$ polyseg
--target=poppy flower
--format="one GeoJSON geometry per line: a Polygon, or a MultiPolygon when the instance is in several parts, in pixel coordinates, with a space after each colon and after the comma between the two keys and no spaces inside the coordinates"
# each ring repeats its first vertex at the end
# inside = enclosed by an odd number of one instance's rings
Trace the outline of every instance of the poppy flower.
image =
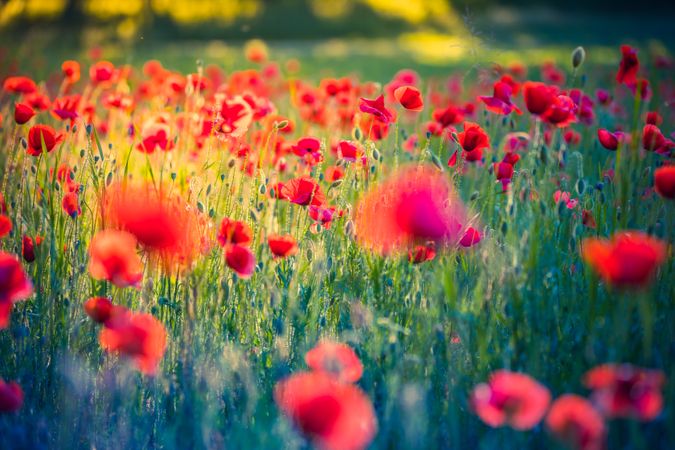
{"type": "Polygon", "coordinates": [[[665,138],[660,129],[656,125],[648,124],[643,127],[642,140],[643,148],[648,151],[653,151],[660,154],[668,154],[671,148],[675,148],[675,143],[665,138]]]}
{"type": "Polygon", "coordinates": [[[361,362],[352,348],[346,344],[334,342],[329,340],[322,340],[312,349],[305,354],[305,363],[315,372],[321,372],[334,377],[341,382],[350,383],[355,383],[361,378],[363,371],[363,367],[361,362]]]}
{"type": "Polygon", "coordinates": [[[0,239],[4,238],[6,236],[11,232],[12,228],[12,222],[10,218],[3,214],[0,214],[0,239]]]}
{"type": "Polygon", "coordinates": [[[89,71],[90,79],[94,85],[97,85],[114,81],[116,73],[115,66],[111,62],[107,61],[99,61],[91,66],[89,71]]]}
{"type": "Polygon", "coordinates": [[[473,227],[468,227],[459,242],[462,247],[468,248],[480,242],[482,238],[482,235],[479,230],[478,230],[473,227]]]}
{"type": "Polygon", "coordinates": [[[465,222],[465,213],[463,205],[446,177],[432,166],[421,166],[403,167],[385,181],[374,187],[359,200],[356,207],[355,221],[357,241],[365,247],[386,255],[409,249],[416,245],[425,244],[431,241],[443,245],[454,245],[459,241],[461,224],[465,222]]]}
{"type": "Polygon", "coordinates": [[[332,183],[338,180],[343,179],[345,174],[343,169],[338,166],[330,166],[325,169],[324,175],[327,182],[332,183]]]}
{"type": "Polygon", "coordinates": [[[14,119],[17,124],[22,125],[28,122],[36,114],[33,108],[29,105],[25,103],[16,103],[14,111],[14,119]]]}
{"type": "Polygon", "coordinates": [[[436,251],[433,243],[426,245],[418,245],[416,246],[408,252],[408,259],[411,263],[415,264],[419,264],[424,262],[433,260],[436,255],[436,251]]]}
{"type": "Polygon", "coordinates": [[[99,335],[99,341],[103,349],[110,352],[118,353],[124,356],[131,358],[138,370],[147,375],[154,375],[165,352],[167,344],[167,333],[162,323],[150,314],[136,313],[129,311],[125,311],[118,314],[113,314],[105,323],[99,335]]]}
{"type": "Polygon", "coordinates": [[[52,107],[52,115],[59,120],[70,120],[72,124],[79,116],[78,110],[81,98],[79,94],[61,97],[54,100],[52,107]]]}
{"type": "Polygon", "coordinates": [[[0,251],[0,330],[8,327],[10,314],[13,304],[19,301],[25,300],[33,294],[33,287],[31,283],[18,260],[14,255],[0,251]]]}
{"type": "Polygon", "coordinates": [[[488,425],[492,427],[499,427],[507,425],[518,430],[527,430],[533,428],[540,422],[547,410],[551,399],[548,389],[529,376],[521,373],[510,372],[505,370],[500,370],[492,373],[488,382],[480,384],[474,388],[470,400],[470,405],[474,412],[488,425]]]}
{"type": "Polygon", "coordinates": [[[18,383],[14,382],[6,382],[0,378],[0,413],[10,413],[18,411],[21,407],[24,399],[24,395],[22,390],[18,383]]]}
{"type": "Polygon", "coordinates": [[[89,248],[90,259],[89,266],[90,275],[95,279],[106,280],[119,287],[136,286],[142,278],[143,266],[139,257],[136,252],[137,241],[133,235],[124,231],[112,230],[104,230],[98,232],[91,241],[89,248]]]}
{"type": "Polygon", "coordinates": [[[582,209],[582,224],[586,226],[593,229],[596,229],[597,225],[594,217],[593,216],[591,211],[589,210],[584,209],[583,211],[582,209]]]}
{"type": "Polygon", "coordinates": [[[160,121],[154,120],[145,122],[141,130],[141,143],[139,143],[137,148],[144,153],[152,154],[157,148],[166,151],[173,149],[173,140],[170,135],[171,131],[169,125],[160,121]]]}
{"type": "Polygon", "coordinates": [[[104,297],[91,297],[83,305],[84,310],[89,317],[96,322],[101,324],[107,322],[111,318],[115,307],[109,299],[104,297]]]}
{"type": "Polygon", "coordinates": [[[618,287],[643,287],[649,284],[659,267],[666,260],[666,243],[640,232],[629,231],[616,233],[610,241],[594,238],[587,238],[582,243],[581,250],[583,259],[609,284],[618,287]]]}
{"type": "Polygon", "coordinates": [[[565,142],[570,146],[574,146],[578,145],[581,141],[581,134],[575,130],[569,129],[564,133],[563,137],[565,142]]]}
{"type": "Polygon", "coordinates": [[[503,191],[506,191],[509,183],[510,183],[513,177],[514,171],[514,166],[506,162],[501,162],[497,163],[494,163],[494,172],[496,177],[498,181],[502,183],[503,191]]]}
{"type": "Polygon", "coordinates": [[[441,125],[442,128],[446,128],[452,125],[456,124],[461,123],[464,118],[464,114],[463,111],[453,105],[449,105],[448,107],[434,110],[432,114],[432,117],[435,122],[441,125]]]}
{"type": "Polygon", "coordinates": [[[218,241],[222,247],[232,244],[239,245],[248,246],[252,243],[253,233],[250,227],[244,221],[236,221],[226,217],[224,217],[221,222],[217,237],[218,241]]]}
{"type": "Polygon", "coordinates": [[[652,420],[660,414],[663,407],[662,386],[665,380],[664,373],[658,370],[645,369],[626,364],[606,364],[595,367],[584,375],[584,385],[593,391],[592,398],[606,417],[634,418],[644,421],[652,420]]]}
{"type": "Polygon", "coordinates": [[[246,279],[251,277],[254,272],[256,263],[254,254],[248,248],[241,245],[228,245],[225,249],[225,255],[226,263],[231,269],[235,271],[240,278],[246,279]]]}
{"type": "Polygon", "coordinates": [[[79,202],[79,197],[77,192],[68,192],[63,196],[62,203],[62,207],[65,213],[72,218],[76,218],[77,216],[81,215],[82,211],[79,202]]]}
{"type": "Polygon", "coordinates": [[[51,126],[39,124],[31,127],[28,134],[27,145],[27,153],[33,156],[40,156],[43,151],[43,141],[44,143],[44,148],[48,153],[54,150],[57,144],[61,142],[64,138],[63,134],[56,132],[51,126]]]}
{"type": "Polygon", "coordinates": [[[555,86],[550,86],[540,82],[534,82],[528,81],[523,84],[523,94],[527,109],[531,114],[538,115],[544,114],[549,108],[558,94],[558,88],[555,86]]]}
{"type": "Polygon", "coordinates": [[[654,188],[658,194],[665,198],[671,199],[675,199],[675,165],[667,165],[659,168],[654,171],[654,188]]]}
{"type": "Polygon", "coordinates": [[[645,122],[646,124],[650,124],[658,126],[662,124],[663,122],[663,117],[656,111],[650,111],[646,113],[645,118],[645,122]]]}
{"type": "Polygon", "coordinates": [[[463,151],[468,153],[471,152],[489,148],[490,145],[489,136],[478,124],[470,122],[464,122],[463,127],[465,130],[457,134],[458,143],[462,147],[463,151]]]}
{"type": "Polygon", "coordinates": [[[605,149],[613,151],[617,150],[619,143],[622,141],[623,135],[621,132],[617,132],[613,133],[605,129],[598,129],[598,133],[597,131],[599,141],[605,149]]]}
{"type": "Polygon", "coordinates": [[[37,91],[37,86],[35,82],[31,79],[27,77],[23,76],[13,76],[5,78],[3,85],[3,90],[6,92],[18,94],[30,94],[37,91]]]}
{"type": "Polygon", "coordinates": [[[280,197],[293,203],[303,206],[311,205],[320,206],[325,202],[325,196],[322,191],[320,185],[312,177],[303,177],[292,179],[282,185],[279,193],[280,197]]]}
{"type": "Polygon", "coordinates": [[[545,421],[548,430],[561,441],[565,443],[573,450],[605,450],[606,427],[603,418],[588,400],[580,396],[572,394],[567,394],[561,396],[553,402],[545,421]]]}
{"type": "Polygon", "coordinates": [[[298,249],[296,241],[291,235],[282,235],[270,234],[267,239],[270,250],[275,258],[285,258],[292,255],[296,254],[298,249]]]}
{"type": "Polygon", "coordinates": [[[360,98],[359,108],[362,112],[373,115],[376,119],[385,124],[390,123],[393,119],[393,114],[385,107],[384,102],[384,95],[381,95],[374,100],[370,100],[365,98],[360,98]]]}
{"type": "Polygon", "coordinates": [[[332,222],[335,217],[342,217],[344,211],[337,211],[335,207],[323,205],[319,206],[313,205],[308,206],[308,213],[311,218],[315,221],[325,227],[323,228],[329,229],[332,222]]]}
{"type": "Polygon", "coordinates": [[[299,139],[297,143],[291,146],[291,148],[294,154],[304,159],[312,165],[322,161],[323,157],[321,153],[321,141],[314,137],[304,137],[299,139]]]}
{"type": "Polygon", "coordinates": [[[521,114],[520,109],[511,102],[512,86],[505,82],[499,81],[493,85],[493,96],[480,96],[479,98],[486,106],[487,110],[496,114],[507,115],[514,111],[518,114],[521,114]]]}
{"type": "Polygon", "coordinates": [[[223,101],[219,110],[219,114],[215,121],[214,128],[217,135],[221,135],[225,137],[240,138],[246,134],[253,120],[254,113],[249,103],[241,96],[234,96],[223,101]]]}
{"type": "Polygon", "coordinates": [[[563,128],[577,121],[576,113],[577,107],[573,100],[569,96],[563,95],[558,95],[553,98],[553,100],[546,111],[540,116],[544,121],[559,128],[563,128]]]}
{"type": "Polygon", "coordinates": [[[568,210],[569,209],[573,209],[578,205],[578,200],[571,198],[570,192],[564,192],[558,189],[554,194],[554,201],[556,205],[561,202],[564,202],[568,210]]]}
{"type": "Polygon", "coordinates": [[[622,57],[616,77],[616,81],[621,84],[628,85],[634,85],[637,80],[636,76],[639,69],[639,62],[636,49],[626,45],[621,46],[622,57]]]}
{"type": "Polygon", "coordinates": [[[338,158],[342,159],[349,162],[355,162],[359,161],[359,160],[365,164],[367,160],[363,150],[358,144],[351,141],[342,140],[338,142],[337,148],[338,158]]]}
{"type": "Polygon", "coordinates": [[[62,63],[61,69],[66,82],[69,84],[73,84],[79,81],[81,73],[80,65],[77,61],[71,60],[67,60],[62,63]]]}
{"type": "Polygon", "coordinates": [[[24,235],[22,239],[22,255],[24,260],[29,263],[33,262],[35,259],[35,246],[41,244],[43,240],[41,236],[36,236],[34,239],[27,235],[24,235]]]}
{"type": "Polygon", "coordinates": [[[394,96],[401,106],[406,109],[410,111],[418,112],[423,110],[424,105],[423,100],[421,94],[419,90],[413,86],[399,86],[394,92],[394,96]]]}
{"type": "Polygon", "coordinates": [[[322,372],[305,372],[295,374],[277,383],[274,392],[275,401],[284,415],[290,419],[297,428],[319,448],[325,450],[358,450],[366,448],[373,439],[377,430],[377,421],[372,404],[365,394],[356,385],[343,383],[322,372]]]}

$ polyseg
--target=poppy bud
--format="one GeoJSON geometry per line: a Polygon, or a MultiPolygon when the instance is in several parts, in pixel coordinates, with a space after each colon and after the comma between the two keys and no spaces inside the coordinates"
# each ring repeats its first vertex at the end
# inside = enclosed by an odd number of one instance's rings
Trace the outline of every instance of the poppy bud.
{"type": "Polygon", "coordinates": [[[573,50],[572,55],[572,65],[574,69],[578,68],[584,63],[586,55],[585,51],[583,47],[580,46],[573,50]]]}
{"type": "Polygon", "coordinates": [[[22,125],[26,123],[35,115],[35,111],[29,104],[23,103],[19,103],[15,104],[14,117],[17,124],[22,125]]]}

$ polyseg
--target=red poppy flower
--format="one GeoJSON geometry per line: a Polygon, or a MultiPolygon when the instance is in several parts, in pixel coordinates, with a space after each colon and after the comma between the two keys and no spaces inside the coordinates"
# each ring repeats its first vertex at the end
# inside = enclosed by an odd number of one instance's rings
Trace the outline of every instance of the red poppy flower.
{"type": "Polygon", "coordinates": [[[104,230],[98,232],[91,241],[89,248],[90,259],[89,272],[94,279],[107,280],[119,287],[133,286],[139,283],[142,278],[143,266],[139,257],[136,252],[137,241],[133,235],[123,231],[113,230],[104,230]]]}
{"type": "Polygon", "coordinates": [[[637,51],[633,48],[627,45],[622,45],[621,47],[622,57],[616,77],[617,82],[626,85],[634,85],[637,80],[636,76],[639,69],[639,61],[637,55],[637,51]]]}
{"type": "Polygon", "coordinates": [[[275,258],[284,258],[296,254],[298,249],[296,241],[291,235],[283,235],[270,234],[267,239],[270,250],[275,258]]]}
{"type": "Polygon", "coordinates": [[[327,229],[329,229],[332,222],[335,217],[342,217],[344,211],[337,211],[335,207],[323,205],[320,206],[310,205],[308,209],[308,213],[311,218],[323,226],[327,229]]]}
{"type": "Polygon", "coordinates": [[[548,429],[560,440],[576,450],[604,450],[605,446],[606,428],[603,418],[588,400],[578,395],[568,394],[561,396],[553,402],[545,421],[548,429]]]}
{"type": "Polygon", "coordinates": [[[648,124],[643,127],[642,142],[643,148],[649,151],[653,151],[660,154],[669,154],[671,148],[675,148],[675,143],[665,138],[660,129],[655,125],[648,124]]]}
{"type": "Polygon", "coordinates": [[[321,153],[321,141],[314,137],[304,137],[299,139],[297,143],[291,146],[291,148],[294,154],[302,158],[311,165],[317,164],[323,160],[323,157],[321,153]]]}
{"type": "Polygon", "coordinates": [[[80,65],[77,61],[71,60],[67,60],[62,63],[61,69],[65,79],[67,83],[72,84],[76,83],[80,78],[81,72],[80,65]]]}
{"type": "Polygon", "coordinates": [[[103,349],[131,358],[138,370],[147,375],[154,375],[165,352],[167,344],[167,333],[162,323],[150,314],[136,313],[126,311],[122,313],[112,315],[106,322],[99,335],[99,341],[103,349]]]}
{"type": "Polygon", "coordinates": [[[527,109],[531,114],[540,115],[546,112],[558,94],[558,88],[555,86],[549,86],[543,83],[527,81],[523,85],[523,94],[527,109]]]}
{"type": "Polygon", "coordinates": [[[554,194],[554,201],[556,205],[561,202],[565,202],[567,209],[573,209],[578,205],[578,200],[571,197],[569,192],[564,192],[558,189],[554,194]]]}
{"type": "Polygon", "coordinates": [[[488,383],[484,383],[475,387],[470,398],[470,404],[475,413],[488,425],[492,427],[500,427],[506,425],[518,430],[527,430],[532,428],[540,422],[547,410],[550,402],[551,396],[548,389],[529,376],[524,374],[501,370],[492,373],[488,383]]]}
{"type": "Polygon", "coordinates": [[[34,239],[27,235],[24,235],[22,239],[22,255],[24,260],[29,263],[33,262],[35,259],[35,246],[41,244],[43,240],[41,236],[36,236],[34,239]]]}
{"type": "Polygon", "coordinates": [[[646,124],[650,124],[658,126],[662,124],[663,122],[663,117],[656,111],[651,111],[646,113],[645,118],[645,122],[646,124]]]}
{"type": "Polygon", "coordinates": [[[305,354],[305,362],[313,371],[322,372],[334,377],[341,382],[350,383],[355,383],[361,378],[363,371],[363,367],[358,357],[352,348],[346,344],[334,342],[329,340],[322,340],[312,349],[305,354]]]}
{"type": "Polygon", "coordinates": [[[381,95],[374,100],[370,100],[365,98],[360,98],[359,108],[362,112],[373,115],[376,119],[385,124],[393,121],[393,114],[385,107],[384,102],[384,95],[381,95]]]}
{"type": "Polygon", "coordinates": [[[345,174],[343,169],[338,166],[328,166],[325,171],[325,178],[327,182],[332,183],[343,178],[345,174]]]}
{"type": "Polygon", "coordinates": [[[365,394],[355,385],[342,383],[327,374],[319,372],[293,374],[288,378],[277,383],[274,393],[275,400],[282,413],[292,420],[295,426],[319,448],[325,450],[358,450],[366,448],[375,436],[377,429],[377,422],[373,406],[365,394]]]}
{"type": "Polygon", "coordinates": [[[337,148],[338,158],[342,159],[349,162],[355,162],[360,161],[365,164],[367,160],[363,150],[358,144],[351,141],[343,140],[338,142],[337,148]]]}
{"type": "Polygon", "coordinates": [[[493,96],[480,96],[479,98],[486,106],[487,110],[497,114],[507,115],[514,111],[518,114],[522,114],[519,108],[511,102],[512,86],[506,82],[498,81],[493,85],[493,96]]]}
{"type": "Polygon", "coordinates": [[[64,137],[61,133],[57,133],[53,128],[47,125],[38,124],[40,125],[35,125],[30,128],[27,141],[28,146],[27,149],[27,153],[33,156],[40,156],[43,151],[43,141],[44,143],[44,148],[48,153],[54,150],[57,144],[61,142],[64,137]]]}
{"type": "Polygon", "coordinates": [[[464,152],[472,152],[477,150],[488,149],[490,145],[489,136],[478,124],[470,122],[464,122],[463,126],[465,130],[457,134],[458,143],[462,148],[464,152]]]}
{"type": "Polygon", "coordinates": [[[620,232],[615,234],[611,241],[593,238],[585,239],[582,243],[582,257],[608,284],[618,287],[643,287],[649,284],[657,269],[666,259],[666,247],[665,243],[640,232],[620,232]]]}
{"type": "Polygon", "coordinates": [[[116,308],[108,298],[102,297],[91,297],[84,303],[83,307],[87,315],[93,320],[98,323],[105,323],[112,317],[114,308],[116,308]]]}
{"type": "Polygon", "coordinates": [[[11,310],[14,303],[24,300],[33,294],[33,287],[31,283],[18,260],[14,255],[0,251],[0,330],[8,327],[11,310]]]}
{"type": "Polygon", "coordinates": [[[478,230],[473,227],[468,227],[459,242],[462,247],[470,247],[480,242],[482,238],[482,235],[479,230],[478,230]]]}
{"type": "Polygon", "coordinates": [[[78,110],[81,98],[79,94],[66,96],[55,99],[52,108],[52,115],[59,120],[70,120],[72,122],[79,117],[78,110]]]}
{"type": "Polygon", "coordinates": [[[511,181],[513,177],[514,171],[514,166],[506,162],[500,162],[494,164],[494,172],[496,177],[498,181],[502,183],[503,189],[505,192],[508,185],[511,181]]]}
{"type": "Polygon", "coordinates": [[[12,382],[6,383],[4,380],[0,379],[0,413],[10,413],[18,411],[23,404],[24,396],[22,389],[16,382],[12,382]]]}
{"type": "Polygon", "coordinates": [[[216,133],[226,137],[239,138],[245,135],[253,120],[253,110],[247,101],[242,96],[236,96],[223,101],[219,111],[219,115],[216,119],[214,128],[216,133]]]}
{"type": "Polygon", "coordinates": [[[232,244],[248,246],[252,243],[253,233],[250,227],[244,221],[236,221],[226,217],[224,217],[221,222],[217,237],[218,241],[222,247],[232,244]]]}
{"type": "Polygon", "coordinates": [[[461,224],[465,222],[464,207],[445,176],[432,166],[409,166],[401,169],[386,181],[374,187],[360,199],[357,205],[355,214],[356,236],[361,245],[386,255],[404,250],[407,251],[415,245],[425,244],[430,241],[445,245],[454,245],[458,242],[461,224]]]}
{"type": "Polygon", "coordinates": [[[444,128],[460,123],[461,123],[464,118],[464,113],[458,108],[453,105],[449,105],[447,108],[441,109],[436,109],[432,114],[433,120],[444,128]]]}
{"type": "Polygon", "coordinates": [[[408,110],[418,112],[423,110],[424,105],[421,93],[418,89],[412,86],[401,86],[394,90],[394,96],[396,100],[400,103],[402,107],[408,110]]]}
{"type": "Polygon", "coordinates": [[[408,252],[408,259],[411,263],[415,264],[419,264],[424,262],[433,260],[436,256],[436,252],[435,247],[433,243],[426,245],[418,245],[416,246],[408,252]]]}
{"type": "Polygon", "coordinates": [[[575,130],[569,129],[564,133],[563,137],[565,142],[570,146],[574,146],[578,145],[581,141],[581,134],[575,130]]]}
{"type": "Polygon", "coordinates": [[[77,216],[81,215],[82,211],[79,202],[79,197],[77,192],[68,192],[63,196],[62,203],[62,207],[65,213],[72,218],[76,218],[77,216]]]}
{"type": "Polygon", "coordinates": [[[240,278],[246,279],[251,277],[254,272],[256,263],[254,254],[246,247],[239,245],[228,245],[225,249],[225,256],[228,267],[235,271],[240,278]]]}
{"type": "Polygon", "coordinates": [[[665,198],[671,199],[675,199],[675,165],[667,165],[659,168],[654,171],[654,188],[658,194],[665,198]]]}
{"type": "Polygon", "coordinates": [[[553,100],[549,107],[541,116],[544,121],[559,128],[563,128],[577,121],[576,113],[577,107],[573,100],[569,97],[565,95],[557,95],[553,100]]]}
{"type": "Polygon", "coordinates": [[[115,66],[111,62],[107,61],[99,61],[91,66],[89,72],[90,78],[93,84],[97,85],[103,83],[113,82],[116,74],[115,66]]]}
{"type": "Polygon", "coordinates": [[[593,216],[591,211],[589,210],[584,209],[583,211],[582,209],[582,224],[586,226],[593,229],[596,229],[597,225],[594,217],[593,216]]]}
{"type": "Polygon", "coordinates": [[[613,364],[605,364],[595,367],[584,375],[584,384],[593,391],[592,398],[604,414],[609,417],[634,418],[645,421],[652,420],[660,414],[663,407],[662,386],[666,378],[662,371],[644,369],[626,364],[619,365],[613,364]]]}
{"type": "Polygon", "coordinates": [[[298,205],[305,206],[309,205],[320,206],[325,202],[325,197],[317,181],[310,177],[302,177],[290,180],[282,185],[280,191],[280,197],[298,205]]]}
{"type": "Polygon", "coordinates": [[[29,105],[25,103],[16,103],[15,105],[14,116],[15,122],[20,125],[27,123],[36,114],[33,108],[29,105]]]}
{"type": "Polygon", "coordinates": [[[10,218],[3,214],[0,214],[0,239],[4,238],[6,236],[11,232],[12,228],[12,222],[10,218]]]}
{"type": "Polygon", "coordinates": [[[612,133],[605,129],[598,129],[598,133],[597,131],[599,141],[605,149],[613,151],[617,150],[619,143],[622,141],[623,135],[621,132],[612,133]]]}
{"type": "Polygon", "coordinates": [[[23,76],[13,76],[5,79],[3,86],[4,91],[11,93],[20,94],[29,94],[33,93],[37,91],[37,86],[35,82],[31,79],[27,77],[23,76]]]}

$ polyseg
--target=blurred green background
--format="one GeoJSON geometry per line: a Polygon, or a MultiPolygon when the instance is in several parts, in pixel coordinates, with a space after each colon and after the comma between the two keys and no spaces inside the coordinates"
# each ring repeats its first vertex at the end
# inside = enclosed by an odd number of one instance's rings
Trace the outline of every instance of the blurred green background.
{"type": "Polygon", "coordinates": [[[296,58],[310,62],[308,69],[342,73],[355,70],[368,77],[387,77],[399,68],[413,65],[423,74],[440,72],[450,65],[469,66],[490,61],[536,63],[568,57],[570,49],[583,44],[595,64],[615,64],[617,45],[628,43],[660,53],[669,53],[675,43],[675,2],[648,0],[557,0],[546,2],[529,0],[170,0],[0,0],[0,75],[23,70],[37,71],[55,64],[54,59],[87,58],[92,47],[101,49],[100,56],[121,63],[137,64],[150,57],[160,58],[170,67],[182,70],[194,70],[196,59],[241,67],[240,43],[253,38],[262,38],[270,44],[273,59],[296,58]]]}

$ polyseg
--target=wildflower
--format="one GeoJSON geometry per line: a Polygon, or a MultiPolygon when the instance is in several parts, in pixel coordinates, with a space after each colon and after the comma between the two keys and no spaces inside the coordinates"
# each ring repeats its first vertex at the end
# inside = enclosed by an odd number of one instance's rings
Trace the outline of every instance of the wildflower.
{"type": "Polygon", "coordinates": [[[91,66],[89,72],[90,77],[91,81],[94,85],[105,84],[113,82],[117,72],[114,66],[111,62],[107,61],[99,61],[91,66]]]}
{"type": "Polygon", "coordinates": [[[473,227],[468,227],[459,242],[462,247],[471,247],[475,245],[481,241],[482,235],[479,230],[478,230],[473,227]]]}
{"type": "Polygon", "coordinates": [[[37,91],[37,86],[35,82],[31,79],[27,77],[23,76],[12,76],[5,79],[3,85],[3,90],[6,92],[18,94],[29,94],[33,93],[37,91]]]}
{"type": "Polygon", "coordinates": [[[637,81],[637,73],[639,69],[639,61],[637,55],[637,51],[633,48],[627,45],[622,45],[621,47],[622,57],[616,77],[616,81],[621,84],[628,85],[634,85],[637,81]]]}
{"type": "Polygon", "coordinates": [[[609,284],[618,287],[643,287],[649,284],[659,266],[666,260],[666,244],[643,233],[642,232],[620,232],[614,235],[611,241],[593,238],[587,238],[582,243],[581,250],[583,259],[609,284]]]}
{"type": "Polygon", "coordinates": [[[23,103],[16,103],[14,111],[14,119],[17,124],[22,125],[28,122],[36,114],[33,108],[29,104],[23,103]]]}
{"type": "Polygon", "coordinates": [[[560,440],[568,445],[572,450],[605,450],[606,427],[603,418],[588,400],[577,395],[567,394],[560,397],[554,401],[545,420],[547,428],[560,440]]]}
{"type": "Polygon", "coordinates": [[[565,95],[559,95],[554,97],[548,108],[541,116],[544,121],[559,128],[563,128],[577,121],[576,113],[577,107],[573,100],[569,97],[565,95]]]}
{"type": "Polygon", "coordinates": [[[296,204],[303,206],[311,205],[320,206],[325,202],[325,197],[318,183],[310,177],[302,177],[290,180],[282,185],[279,191],[279,197],[296,204]]]}
{"type": "Polygon", "coordinates": [[[14,303],[27,299],[33,294],[33,287],[31,283],[18,260],[14,255],[0,251],[0,330],[8,327],[11,310],[14,303]]]}
{"type": "Polygon", "coordinates": [[[598,129],[598,133],[597,131],[599,141],[605,149],[613,151],[617,150],[619,144],[623,138],[623,133],[619,132],[612,133],[605,129],[598,129]]]}
{"type": "Polygon", "coordinates": [[[643,148],[648,151],[653,151],[657,153],[667,155],[670,153],[670,149],[675,148],[675,143],[672,141],[665,138],[660,129],[656,125],[648,124],[643,127],[642,141],[643,148]]]}
{"type": "Polygon", "coordinates": [[[89,270],[92,277],[96,279],[109,281],[119,287],[133,286],[139,283],[142,278],[143,266],[139,257],[136,252],[137,241],[133,235],[124,231],[112,230],[104,230],[98,232],[91,241],[89,248],[90,259],[89,270]]]}
{"type": "Polygon", "coordinates": [[[255,269],[255,257],[252,252],[248,248],[241,245],[229,245],[225,247],[225,256],[228,267],[235,271],[240,278],[250,278],[255,269]]]}
{"type": "Polygon", "coordinates": [[[0,239],[4,238],[6,236],[11,232],[12,228],[12,222],[10,218],[3,214],[0,214],[0,239]]]}
{"type": "Polygon", "coordinates": [[[493,96],[480,96],[479,98],[486,106],[487,110],[497,114],[507,115],[514,111],[518,114],[521,114],[520,109],[511,102],[512,88],[509,84],[502,81],[499,81],[493,85],[493,96]]]}
{"type": "Polygon", "coordinates": [[[114,314],[105,324],[99,335],[99,341],[103,349],[110,352],[115,352],[132,359],[138,370],[147,375],[154,375],[165,352],[167,344],[167,333],[163,325],[152,315],[148,314],[126,311],[119,314],[114,314]]]}
{"type": "Polygon", "coordinates": [[[24,395],[22,390],[18,383],[14,382],[10,382],[8,383],[1,379],[0,380],[0,413],[10,413],[18,411],[21,407],[24,399],[24,395]]]}
{"type": "Polygon", "coordinates": [[[432,114],[433,120],[437,123],[443,128],[446,128],[452,125],[461,123],[464,117],[464,113],[460,109],[453,105],[449,105],[448,107],[441,109],[436,109],[432,114]]]}
{"type": "Polygon", "coordinates": [[[355,385],[342,383],[322,372],[297,373],[277,383],[274,392],[275,401],[282,412],[293,422],[295,426],[319,448],[326,450],[358,450],[366,448],[375,436],[377,429],[377,422],[372,404],[365,394],[355,385]]]}
{"type": "Polygon", "coordinates": [[[421,94],[419,90],[413,86],[399,86],[394,92],[394,96],[401,106],[409,111],[413,111],[417,112],[422,111],[424,106],[421,94]]]}
{"type": "Polygon", "coordinates": [[[360,98],[360,102],[359,107],[362,112],[373,115],[376,119],[385,124],[387,124],[393,120],[393,114],[385,107],[384,102],[384,97],[385,96],[381,95],[374,100],[370,100],[365,98],[360,98]]]}
{"type": "Polygon", "coordinates": [[[416,246],[408,252],[408,259],[411,263],[416,264],[420,264],[420,263],[433,260],[435,258],[436,254],[435,246],[431,243],[426,245],[418,245],[416,246]]]}
{"type": "Polygon", "coordinates": [[[44,148],[48,153],[54,150],[57,144],[61,142],[64,137],[61,133],[57,133],[51,126],[39,124],[41,125],[35,125],[30,128],[27,141],[28,145],[27,149],[27,153],[33,156],[40,156],[43,151],[43,141],[44,143],[44,148]]]}
{"type": "Polygon", "coordinates": [[[68,84],[73,84],[79,81],[81,73],[80,65],[77,61],[71,60],[67,60],[62,63],[61,69],[65,80],[68,84]]]}
{"type": "Polygon", "coordinates": [[[84,303],[83,307],[87,315],[96,322],[101,324],[107,322],[112,317],[114,308],[116,308],[108,298],[102,297],[91,297],[84,303]]]}
{"type": "Polygon", "coordinates": [[[22,242],[22,255],[24,260],[29,263],[33,262],[35,259],[35,246],[39,246],[43,240],[41,236],[36,236],[34,239],[27,235],[23,235],[22,242]]]}
{"type": "Polygon", "coordinates": [[[654,185],[656,192],[664,198],[675,199],[675,165],[666,165],[659,168],[654,171],[654,185]]]}
{"type": "Polygon", "coordinates": [[[363,371],[363,367],[358,357],[352,348],[346,344],[334,342],[329,340],[322,340],[312,349],[305,354],[305,363],[315,372],[321,372],[331,376],[342,382],[349,383],[355,383],[361,378],[363,371]]]}
{"type": "Polygon", "coordinates": [[[81,215],[82,211],[79,202],[79,197],[77,192],[68,192],[63,196],[62,203],[62,207],[65,213],[72,218],[76,218],[77,216],[81,215]]]}
{"type": "Polygon", "coordinates": [[[538,115],[544,114],[549,108],[558,94],[558,88],[554,86],[549,86],[540,82],[528,82],[523,83],[523,93],[527,109],[531,114],[538,115]]]}
{"type": "Polygon", "coordinates": [[[282,235],[270,234],[267,239],[270,250],[275,258],[285,258],[292,255],[296,254],[298,249],[296,241],[291,235],[282,235]]]}
{"type": "Polygon", "coordinates": [[[488,382],[480,384],[474,388],[470,401],[471,408],[486,424],[492,427],[499,427],[507,425],[518,430],[527,430],[532,428],[540,422],[547,410],[550,402],[551,396],[548,390],[528,375],[501,370],[492,373],[488,382]]]}
{"type": "Polygon", "coordinates": [[[635,418],[644,421],[652,420],[660,414],[663,407],[662,386],[665,380],[663,372],[656,370],[650,370],[632,366],[627,364],[606,364],[595,367],[584,375],[584,384],[593,391],[592,396],[593,400],[607,417],[635,418]]]}

